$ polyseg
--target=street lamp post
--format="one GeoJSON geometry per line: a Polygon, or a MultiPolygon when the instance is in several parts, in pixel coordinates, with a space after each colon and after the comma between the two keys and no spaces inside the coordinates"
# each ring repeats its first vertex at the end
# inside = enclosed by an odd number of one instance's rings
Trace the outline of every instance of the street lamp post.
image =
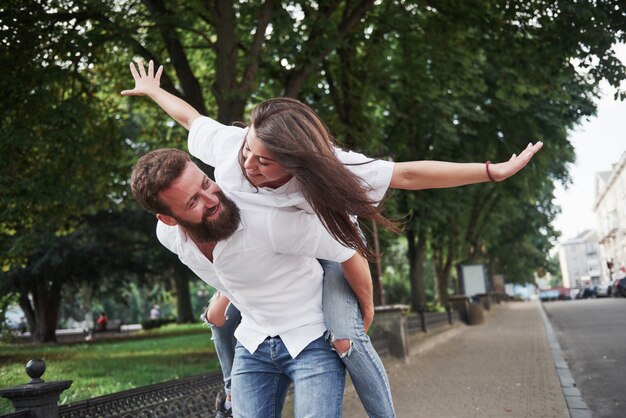
{"type": "Polygon", "coordinates": [[[611,282],[613,281],[612,276],[612,269],[614,265],[614,263],[612,259],[608,259],[607,258],[606,263],[608,269],[609,277],[609,281],[611,282]]]}

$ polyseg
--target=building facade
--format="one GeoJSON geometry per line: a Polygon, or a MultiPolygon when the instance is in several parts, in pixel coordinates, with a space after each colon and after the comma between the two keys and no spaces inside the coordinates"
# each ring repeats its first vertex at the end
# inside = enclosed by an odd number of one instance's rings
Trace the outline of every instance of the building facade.
{"type": "Polygon", "coordinates": [[[606,279],[614,279],[620,276],[619,269],[626,264],[626,150],[610,172],[596,173],[596,195],[594,209],[598,227],[598,235],[601,253],[603,274],[606,279]]]}
{"type": "Polygon", "coordinates": [[[596,231],[590,230],[586,230],[574,238],[560,244],[559,249],[559,259],[563,281],[563,287],[570,288],[579,288],[590,283],[599,283],[601,279],[601,260],[596,231]]]}

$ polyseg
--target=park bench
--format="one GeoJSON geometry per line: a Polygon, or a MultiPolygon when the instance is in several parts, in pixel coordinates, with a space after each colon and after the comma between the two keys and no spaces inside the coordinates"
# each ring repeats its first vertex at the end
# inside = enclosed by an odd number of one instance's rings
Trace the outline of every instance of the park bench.
{"type": "Polygon", "coordinates": [[[117,332],[121,332],[122,321],[118,319],[111,319],[107,322],[107,326],[106,331],[117,332]]]}

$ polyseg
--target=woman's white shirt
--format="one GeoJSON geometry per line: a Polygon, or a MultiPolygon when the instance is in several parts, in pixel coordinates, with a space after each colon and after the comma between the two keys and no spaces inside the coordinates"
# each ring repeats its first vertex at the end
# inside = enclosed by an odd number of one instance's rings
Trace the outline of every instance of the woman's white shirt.
{"type": "MultiPolygon", "coordinates": [[[[298,181],[294,178],[281,187],[274,189],[262,187],[258,189],[247,180],[243,173],[239,163],[239,154],[246,136],[249,129],[224,125],[208,117],[198,117],[192,124],[188,138],[188,146],[191,154],[205,163],[215,168],[215,181],[224,189],[251,203],[274,207],[296,207],[313,214],[312,209],[300,191],[298,181]]],[[[346,168],[352,172],[363,181],[369,191],[368,196],[372,201],[380,202],[388,189],[393,172],[393,162],[382,160],[372,159],[362,154],[354,152],[347,152],[337,148],[336,154],[340,161],[346,164],[346,168]]]]}

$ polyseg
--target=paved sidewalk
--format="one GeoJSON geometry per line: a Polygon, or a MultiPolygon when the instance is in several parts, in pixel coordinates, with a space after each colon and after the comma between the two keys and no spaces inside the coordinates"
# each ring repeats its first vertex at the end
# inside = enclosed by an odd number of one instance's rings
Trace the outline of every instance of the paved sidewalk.
{"type": "MultiPolygon", "coordinates": [[[[546,418],[558,417],[569,418],[570,414],[553,361],[541,314],[539,302],[511,302],[493,306],[491,311],[486,313],[485,324],[477,326],[461,326],[434,337],[428,337],[418,350],[413,350],[409,363],[405,364],[390,360],[386,363],[398,417],[403,418],[433,418],[437,417],[454,418],[501,418],[505,417],[546,418]],[[439,344],[432,344],[436,340],[441,340],[439,344]],[[451,335],[446,342],[445,334],[451,335]]],[[[344,401],[344,418],[367,417],[353,389],[348,387],[344,401]]]]}

